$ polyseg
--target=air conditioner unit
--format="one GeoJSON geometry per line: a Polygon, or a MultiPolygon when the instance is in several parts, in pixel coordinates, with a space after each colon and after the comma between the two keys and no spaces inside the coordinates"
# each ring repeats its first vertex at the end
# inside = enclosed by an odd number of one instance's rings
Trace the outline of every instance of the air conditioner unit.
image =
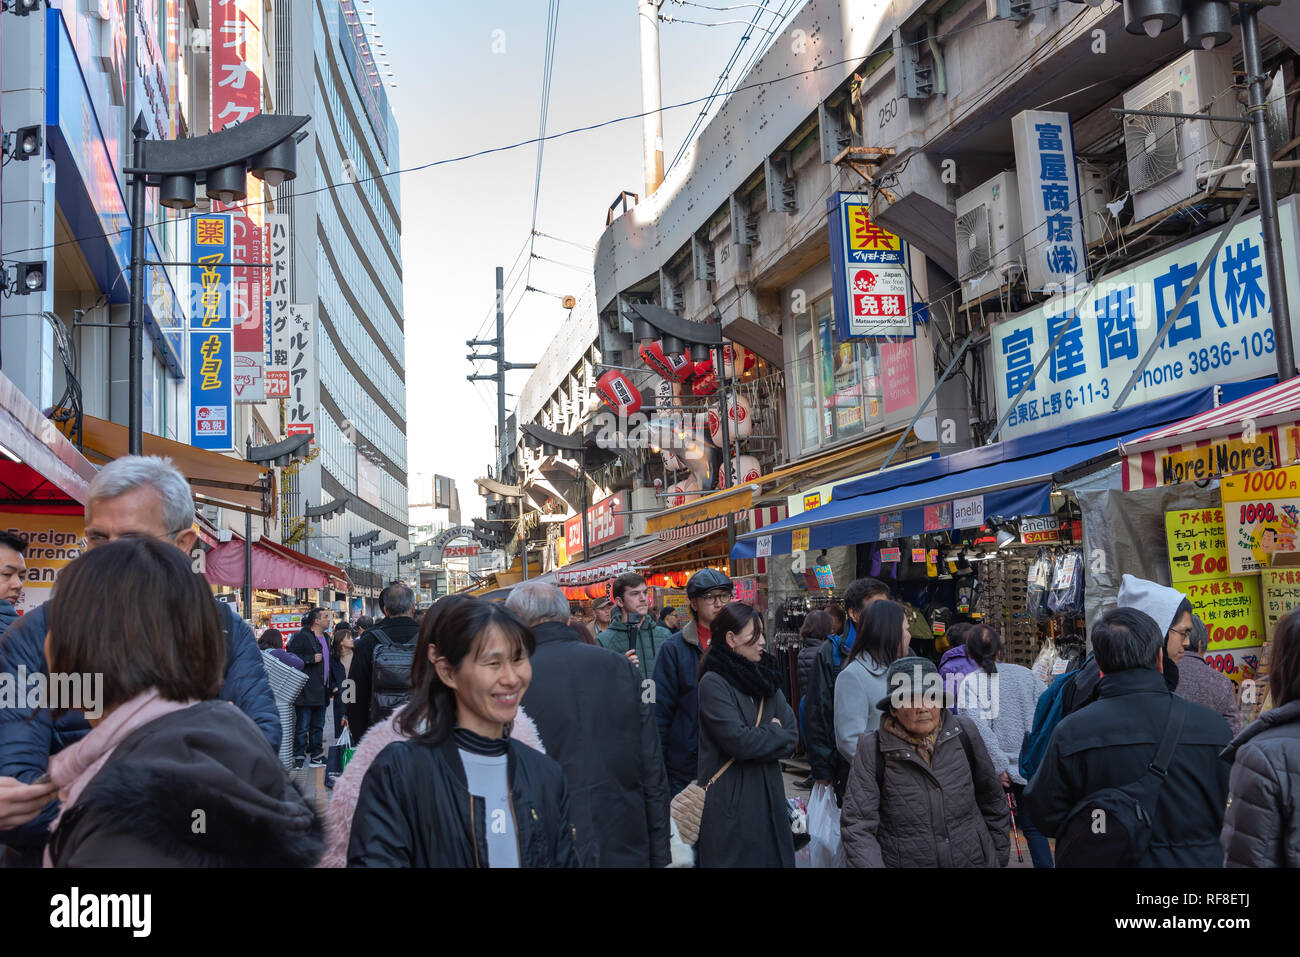
{"type": "Polygon", "coordinates": [[[1112,218],[1106,204],[1111,200],[1108,178],[1103,168],[1094,164],[1082,161],[1076,163],[1078,179],[1084,240],[1086,246],[1102,238],[1106,233],[1107,225],[1112,218]]]}
{"type": "MultiPolygon", "coordinates": [[[[1123,119],[1124,138],[1135,221],[1141,221],[1201,191],[1196,176],[1198,172],[1226,165],[1231,153],[1231,142],[1237,131],[1237,124],[1214,124],[1209,121],[1156,116],[1126,115],[1123,119]]],[[[1194,114],[1204,110],[1207,114],[1238,115],[1230,62],[1223,53],[1197,50],[1184,55],[1124,94],[1124,109],[1194,114]]]]}
{"type": "Polygon", "coordinates": [[[1016,172],[1008,171],[999,174],[958,199],[955,205],[958,270],[964,303],[973,301],[1020,277],[1023,271],[1023,232],[1020,213],[1016,172]]]}

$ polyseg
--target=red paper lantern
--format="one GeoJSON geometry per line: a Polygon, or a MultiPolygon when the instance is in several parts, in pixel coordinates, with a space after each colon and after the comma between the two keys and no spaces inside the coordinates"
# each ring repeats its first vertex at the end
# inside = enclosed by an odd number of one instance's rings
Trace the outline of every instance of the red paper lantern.
{"type": "Polygon", "coordinates": [[[690,374],[692,367],[690,360],[684,355],[674,357],[664,354],[661,341],[656,341],[640,349],[640,354],[644,362],[653,370],[665,379],[674,382],[681,382],[690,374]]]}
{"type": "Polygon", "coordinates": [[[711,355],[709,358],[694,363],[692,367],[692,375],[698,378],[704,377],[713,373],[713,360],[711,355]]]}
{"type": "Polygon", "coordinates": [[[693,387],[693,395],[700,396],[710,395],[717,391],[718,387],[718,381],[716,376],[710,372],[696,380],[693,387]]]}
{"type": "Polygon", "coordinates": [[[597,392],[602,399],[621,415],[629,415],[638,411],[642,404],[642,397],[640,392],[625,374],[617,370],[609,370],[598,379],[597,392]]]}
{"type": "Polygon", "coordinates": [[[602,583],[598,585],[588,586],[586,590],[587,597],[594,599],[598,599],[606,597],[608,592],[608,583],[602,583]]]}

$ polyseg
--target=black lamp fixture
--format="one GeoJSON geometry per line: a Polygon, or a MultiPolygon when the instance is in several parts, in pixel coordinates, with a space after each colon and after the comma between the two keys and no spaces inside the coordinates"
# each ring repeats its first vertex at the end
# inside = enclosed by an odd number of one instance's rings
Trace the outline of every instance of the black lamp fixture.
{"type": "Polygon", "coordinates": [[[27,16],[40,9],[43,5],[48,7],[48,0],[28,0],[10,0],[3,8],[19,16],[27,16]]]}
{"type": "Polygon", "coordinates": [[[1187,49],[1198,49],[1209,50],[1227,43],[1232,39],[1231,7],[1226,2],[1212,2],[1208,0],[1197,5],[1189,3],[1184,7],[1182,18],[1184,45],[1187,49]]]}
{"type": "Polygon", "coordinates": [[[16,282],[13,290],[15,294],[23,295],[45,291],[46,285],[47,268],[45,261],[33,261],[16,264],[16,282]]]}
{"type": "Polygon", "coordinates": [[[15,160],[24,161],[40,155],[42,151],[43,137],[42,127],[38,125],[19,128],[13,135],[13,143],[10,157],[15,160]]]}
{"type": "Polygon", "coordinates": [[[319,520],[337,517],[345,512],[350,501],[350,495],[318,506],[306,506],[303,513],[308,519],[319,520]]]}

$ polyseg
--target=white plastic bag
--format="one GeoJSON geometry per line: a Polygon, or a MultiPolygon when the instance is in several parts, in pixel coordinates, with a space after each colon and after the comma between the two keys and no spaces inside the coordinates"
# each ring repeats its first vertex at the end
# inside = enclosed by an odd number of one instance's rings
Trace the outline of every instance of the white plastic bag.
{"type": "Polygon", "coordinates": [[[695,855],[693,847],[685,842],[680,835],[677,823],[670,817],[670,847],[671,859],[667,867],[672,868],[689,868],[695,866],[695,855]]]}
{"type": "Polygon", "coordinates": [[[810,841],[810,854],[813,868],[841,868],[845,866],[845,857],[840,834],[840,809],[836,801],[833,788],[825,784],[815,784],[809,799],[807,818],[810,841]]]}

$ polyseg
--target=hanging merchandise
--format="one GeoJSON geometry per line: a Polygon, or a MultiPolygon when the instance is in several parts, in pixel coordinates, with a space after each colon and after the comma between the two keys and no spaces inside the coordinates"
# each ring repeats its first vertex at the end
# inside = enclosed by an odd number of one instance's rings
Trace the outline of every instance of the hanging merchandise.
{"type": "Polygon", "coordinates": [[[978,579],[973,576],[964,576],[957,586],[956,593],[956,610],[959,615],[970,616],[976,603],[976,591],[978,587],[978,579]]]}
{"type": "Polygon", "coordinates": [[[1056,675],[1055,666],[1059,657],[1054,639],[1049,636],[1045,641],[1041,650],[1034,662],[1031,669],[1037,678],[1046,685],[1050,685],[1056,675]]]}
{"type": "Polygon", "coordinates": [[[1080,550],[1071,548],[1064,551],[1056,563],[1048,603],[1048,607],[1050,611],[1063,617],[1073,617],[1083,614],[1083,556],[1080,550]]]}
{"type": "Polygon", "coordinates": [[[1047,604],[1055,565],[1050,548],[1040,548],[1037,557],[1031,565],[1028,573],[1026,610],[1030,617],[1037,621],[1046,621],[1050,616],[1047,604]]]}

